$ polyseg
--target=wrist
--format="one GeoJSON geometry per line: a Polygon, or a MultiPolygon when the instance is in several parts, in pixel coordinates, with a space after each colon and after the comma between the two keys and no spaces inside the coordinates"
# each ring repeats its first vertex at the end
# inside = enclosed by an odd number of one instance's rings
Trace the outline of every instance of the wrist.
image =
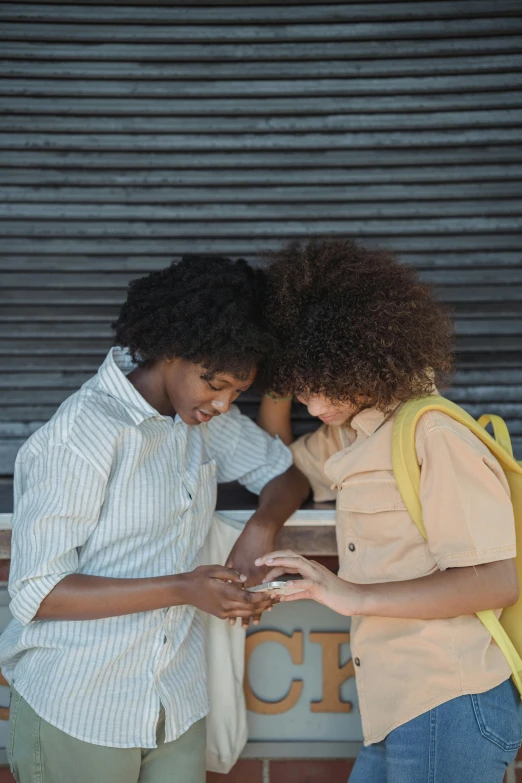
{"type": "Polygon", "coordinates": [[[268,391],[266,392],[265,392],[264,396],[275,402],[281,403],[282,402],[286,402],[290,403],[293,399],[293,395],[289,395],[280,397],[269,391],[268,391]]]}
{"type": "Polygon", "coordinates": [[[188,605],[192,605],[194,593],[193,578],[193,572],[185,572],[178,574],[172,575],[168,577],[167,591],[168,593],[168,606],[188,605]]]}
{"type": "Polygon", "coordinates": [[[355,603],[354,610],[351,616],[358,616],[362,615],[369,616],[378,614],[376,607],[375,597],[372,584],[358,584],[353,586],[357,594],[358,599],[355,603]]]}

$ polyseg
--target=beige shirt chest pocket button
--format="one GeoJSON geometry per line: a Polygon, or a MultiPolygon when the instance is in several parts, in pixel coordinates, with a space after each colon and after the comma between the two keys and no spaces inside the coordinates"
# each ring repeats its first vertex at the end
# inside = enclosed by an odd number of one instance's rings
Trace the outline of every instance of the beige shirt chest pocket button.
{"type": "Polygon", "coordinates": [[[408,513],[392,475],[378,477],[352,478],[343,483],[339,490],[337,509],[337,525],[344,534],[339,535],[339,539],[344,539],[344,551],[339,550],[342,561],[341,570],[349,574],[350,579],[357,582],[373,582],[416,578],[433,570],[434,562],[428,555],[427,546],[408,513]]]}

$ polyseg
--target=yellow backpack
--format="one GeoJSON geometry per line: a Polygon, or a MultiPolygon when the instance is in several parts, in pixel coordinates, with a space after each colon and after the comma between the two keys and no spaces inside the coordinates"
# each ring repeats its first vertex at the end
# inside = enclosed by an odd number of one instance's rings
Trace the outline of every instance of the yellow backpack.
{"type": "MultiPolygon", "coordinates": [[[[423,537],[427,538],[422,516],[420,497],[420,471],[415,444],[415,429],[420,416],[430,410],[440,411],[466,426],[487,446],[499,462],[504,471],[509,484],[514,511],[517,542],[516,567],[519,580],[522,587],[522,464],[514,459],[508,428],[503,419],[495,415],[483,415],[477,421],[461,408],[443,396],[428,396],[410,401],[402,406],[395,420],[392,437],[392,461],[394,473],[400,493],[408,511],[423,537]],[[493,426],[494,438],[484,429],[489,423],[493,426]]],[[[514,682],[522,698],[522,589],[521,596],[516,604],[503,610],[500,621],[492,610],[476,612],[478,616],[504,654],[512,670],[514,682]]]]}

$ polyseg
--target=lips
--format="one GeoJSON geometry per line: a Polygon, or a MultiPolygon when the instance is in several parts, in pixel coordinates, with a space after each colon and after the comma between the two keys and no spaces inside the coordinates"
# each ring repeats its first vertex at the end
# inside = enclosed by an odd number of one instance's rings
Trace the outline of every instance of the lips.
{"type": "Polygon", "coordinates": [[[333,414],[329,416],[319,416],[318,418],[322,421],[327,424],[331,423],[337,416],[337,414],[333,414]]]}
{"type": "Polygon", "coordinates": [[[213,416],[213,415],[199,409],[196,409],[195,413],[196,415],[197,420],[201,423],[205,423],[209,421],[210,421],[213,416]]]}

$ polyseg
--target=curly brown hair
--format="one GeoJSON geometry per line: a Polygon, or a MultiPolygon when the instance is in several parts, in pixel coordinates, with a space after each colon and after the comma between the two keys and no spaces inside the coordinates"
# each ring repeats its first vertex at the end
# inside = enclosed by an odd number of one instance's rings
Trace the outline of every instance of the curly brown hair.
{"type": "Polygon", "coordinates": [[[431,392],[434,383],[446,379],[452,368],[453,326],[447,309],[435,300],[431,287],[417,280],[415,270],[400,263],[392,251],[381,248],[368,248],[350,239],[327,238],[293,241],[269,256],[267,318],[282,345],[274,363],[271,386],[277,394],[322,394],[335,401],[348,402],[358,407],[376,407],[384,411],[395,404],[431,392]]]}

